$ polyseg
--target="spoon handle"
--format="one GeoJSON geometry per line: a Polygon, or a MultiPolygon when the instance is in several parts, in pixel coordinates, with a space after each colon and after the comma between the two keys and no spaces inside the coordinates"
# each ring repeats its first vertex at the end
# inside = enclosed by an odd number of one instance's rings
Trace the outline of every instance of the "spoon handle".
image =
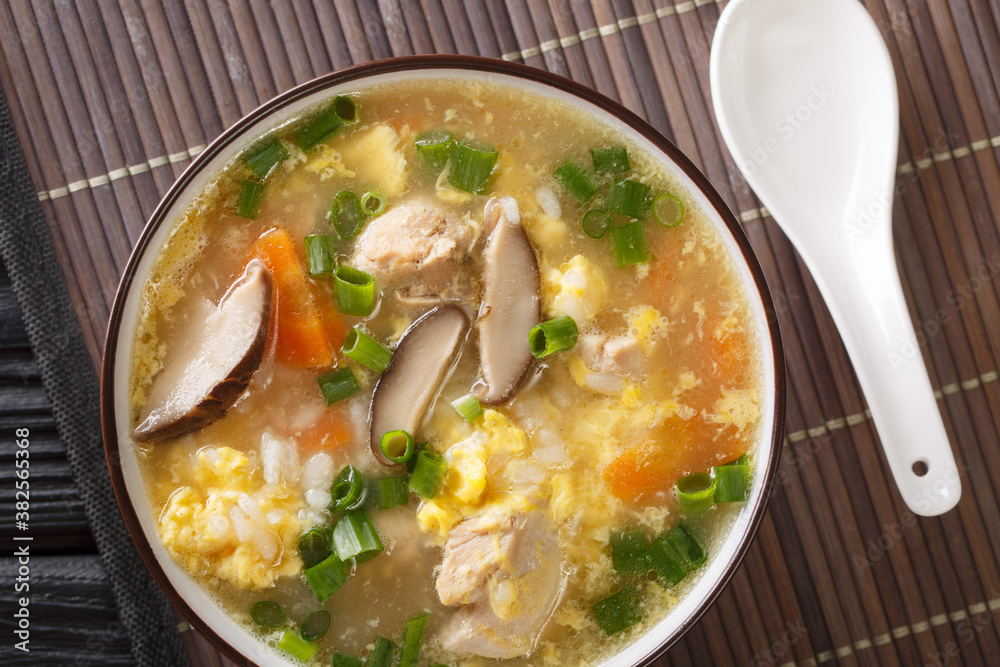
{"type": "Polygon", "coordinates": [[[961,495],[960,477],[906,306],[892,248],[891,229],[888,219],[861,238],[806,259],[819,285],[851,358],[883,445],[885,455],[902,497],[912,511],[923,516],[939,515],[955,506],[961,495]]]}

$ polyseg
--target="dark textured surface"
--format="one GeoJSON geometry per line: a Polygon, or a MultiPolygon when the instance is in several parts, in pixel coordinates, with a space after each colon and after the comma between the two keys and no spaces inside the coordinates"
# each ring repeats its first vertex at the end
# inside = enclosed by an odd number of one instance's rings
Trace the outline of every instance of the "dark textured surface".
{"type": "MultiPolygon", "coordinates": [[[[40,382],[13,382],[3,387],[5,409],[20,415],[46,413],[50,408],[94,541],[107,576],[111,597],[119,607],[117,633],[129,641],[137,665],[168,666],[186,664],[186,656],[174,623],[172,609],[132,546],[113,494],[104,459],[97,407],[98,389],[96,376],[87,358],[83,336],[72,308],[62,269],[59,264],[8,111],[5,97],[0,95],[0,183],[0,251],[35,361],[40,382]]],[[[24,512],[23,518],[9,512],[4,519],[18,519],[10,542],[21,551],[34,547],[35,529],[31,514],[36,507],[44,518],[46,510],[68,514],[72,504],[63,497],[70,476],[61,460],[46,465],[45,450],[54,450],[51,434],[18,431],[16,427],[4,437],[4,481],[14,481],[7,471],[18,470],[30,473],[14,495],[24,506],[15,505],[14,510],[24,512]],[[30,444],[38,437],[42,458],[33,461],[31,445],[23,448],[17,443],[26,438],[30,444]],[[63,490],[45,493],[62,476],[63,490]]],[[[72,655],[70,644],[49,652],[43,644],[40,650],[46,664],[56,664],[72,655]]],[[[59,617],[42,616],[38,625],[59,624],[59,617]]],[[[30,567],[33,557],[18,556],[18,566],[30,567]]],[[[20,652],[9,642],[3,643],[2,654],[20,652]]],[[[52,528],[40,520],[38,528],[41,535],[52,528]]],[[[72,577],[75,567],[64,567],[64,576],[72,577]]]]}
{"type": "MultiPolygon", "coordinates": [[[[145,219],[192,153],[268,97],[333,68],[386,56],[437,51],[503,56],[570,76],[612,97],[648,119],[698,164],[743,222],[775,295],[789,374],[788,438],[779,479],[759,535],[729,587],[705,616],[663,660],[661,664],[991,665],[1000,657],[1000,375],[1000,291],[994,279],[1000,267],[1000,4],[992,0],[863,0],[887,41],[900,88],[901,140],[894,222],[900,268],[912,315],[927,338],[923,350],[963,475],[964,496],[957,510],[941,518],[918,518],[908,512],[893,485],[846,353],[808,271],[740,176],[713,123],[707,57],[723,2],[654,0],[452,0],[222,1],[68,0],[0,3],[0,77],[55,244],[91,360],[96,362],[118,273],[145,219]]],[[[220,665],[220,656],[200,638],[184,633],[194,663],[220,665]]],[[[0,427],[9,428],[27,419],[51,430],[52,419],[41,413],[0,413],[0,427]]],[[[18,385],[10,394],[34,406],[31,388],[18,385]]],[[[29,369],[24,350],[3,367],[29,369]]]]}
{"type": "MultiPolygon", "coordinates": [[[[136,665],[125,630],[118,617],[118,613],[100,558],[95,554],[73,556],[34,556],[31,561],[31,624],[30,653],[12,650],[8,641],[1,654],[4,666],[25,665],[72,665],[76,667],[136,665]]],[[[0,577],[6,582],[15,580],[17,567],[14,557],[6,556],[0,558],[0,577]]],[[[14,608],[12,587],[5,585],[0,594],[0,604],[6,610],[14,608]]],[[[12,620],[6,612],[0,620],[0,631],[6,637],[13,636],[12,620]]]]}
{"type": "MultiPolygon", "coordinates": [[[[95,553],[95,548],[80,498],[76,490],[66,457],[66,450],[55,429],[55,421],[41,382],[40,370],[31,352],[28,338],[4,263],[0,261],[0,353],[0,480],[0,487],[13,490],[15,477],[14,452],[16,447],[13,436],[15,429],[28,428],[31,434],[31,534],[34,539],[33,548],[40,552],[95,553]],[[32,407],[27,409],[23,400],[24,395],[32,396],[32,407]]],[[[13,544],[12,538],[17,532],[14,527],[15,499],[13,492],[0,495],[0,540],[5,544],[13,544]]]]}

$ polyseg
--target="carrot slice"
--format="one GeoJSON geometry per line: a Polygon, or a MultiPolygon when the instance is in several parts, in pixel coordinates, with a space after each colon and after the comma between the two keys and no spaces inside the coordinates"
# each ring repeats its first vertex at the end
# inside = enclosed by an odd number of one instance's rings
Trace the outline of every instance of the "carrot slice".
{"type": "Polygon", "coordinates": [[[340,449],[350,444],[353,440],[353,424],[345,408],[331,408],[324,411],[322,416],[309,427],[297,435],[297,439],[300,449],[307,452],[330,451],[340,449]]]}
{"type": "Polygon", "coordinates": [[[602,478],[611,493],[620,499],[640,504],[646,501],[653,501],[657,494],[669,488],[670,472],[657,457],[659,447],[648,442],[628,448],[608,465],[602,472],[602,478]]]}
{"type": "Polygon", "coordinates": [[[334,361],[334,345],[339,346],[343,339],[343,324],[330,304],[318,304],[319,299],[308,279],[296,252],[291,236],[284,229],[274,228],[259,238],[251,254],[263,261],[271,271],[275,286],[277,314],[275,319],[276,355],[278,360],[291,366],[309,368],[328,368],[334,361]]]}
{"type": "Polygon", "coordinates": [[[699,416],[686,421],[674,416],[668,419],[657,429],[652,440],[646,440],[629,446],[602,470],[602,479],[611,493],[622,500],[639,505],[651,504],[664,494],[672,498],[673,488],[679,478],[692,472],[708,472],[712,466],[735,458],[747,450],[745,441],[736,434],[735,427],[720,429],[716,425],[707,423],[699,416]]]}
{"type": "Polygon", "coordinates": [[[327,341],[334,353],[341,349],[347,333],[347,328],[342,319],[332,299],[328,298],[324,296],[317,299],[327,341]]]}

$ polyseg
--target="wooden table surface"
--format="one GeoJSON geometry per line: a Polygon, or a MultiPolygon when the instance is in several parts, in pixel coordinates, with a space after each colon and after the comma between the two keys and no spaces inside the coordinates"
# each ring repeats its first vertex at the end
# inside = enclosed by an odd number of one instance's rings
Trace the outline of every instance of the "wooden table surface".
{"type": "MultiPolygon", "coordinates": [[[[312,77],[357,62],[406,53],[471,53],[525,62],[581,81],[631,108],[670,138],[703,170],[741,220],[768,277],[785,343],[789,383],[788,430],[779,478],[759,534],[731,584],[707,614],[659,664],[1000,665],[1000,285],[1000,13],[998,0],[863,0],[889,45],[899,84],[901,129],[894,221],[901,276],[948,432],[962,470],[964,494],[958,509],[941,518],[918,518],[906,509],[894,486],[843,345],[807,269],[740,175],[713,122],[708,77],[708,49],[725,0],[189,0],[158,3],[154,0],[11,0],[0,2],[0,78],[92,357],[96,363],[117,278],[146,217],[180,171],[221,131],[268,98],[312,77]]],[[[0,288],[0,479],[10,489],[13,429],[28,423],[35,438],[45,491],[39,490],[37,616],[40,653],[25,657],[0,644],[0,662],[7,664],[128,664],[129,657],[48,407],[4,276],[0,288]]],[[[183,633],[195,665],[221,665],[220,654],[191,632],[183,633]]],[[[3,538],[10,537],[11,495],[2,495],[3,538]]],[[[0,559],[5,582],[15,570],[6,553],[0,559]]],[[[12,590],[5,585],[0,599],[9,604],[12,590]]],[[[12,624],[0,613],[0,631],[12,624]]]]}

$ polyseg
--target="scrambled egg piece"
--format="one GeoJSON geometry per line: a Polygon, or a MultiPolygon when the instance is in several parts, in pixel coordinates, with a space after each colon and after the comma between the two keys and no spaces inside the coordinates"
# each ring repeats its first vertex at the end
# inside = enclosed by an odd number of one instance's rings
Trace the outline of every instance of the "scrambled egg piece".
{"type": "Polygon", "coordinates": [[[356,173],[345,166],[342,154],[329,144],[325,143],[319,145],[307,160],[305,167],[307,171],[318,174],[323,181],[338,175],[350,178],[355,177],[356,173]]]}
{"type": "Polygon", "coordinates": [[[698,321],[696,325],[696,329],[699,340],[704,340],[704,334],[703,327],[706,316],[706,312],[702,301],[696,301],[692,309],[692,312],[698,315],[698,321]]]}
{"type": "Polygon", "coordinates": [[[536,214],[526,215],[522,214],[523,224],[531,239],[544,251],[550,251],[556,249],[564,243],[568,237],[569,227],[564,221],[550,217],[542,212],[536,214]]]}
{"type": "Polygon", "coordinates": [[[717,340],[722,341],[726,339],[731,335],[737,332],[743,331],[743,327],[738,318],[733,314],[729,314],[722,321],[715,330],[713,335],[717,340]]]}
{"type": "Polygon", "coordinates": [[[701,384],[701,380],[697,378],[693,372],[689,371],[684,371],[679,376],[678,394],[689,390],[701,384]]]}
{"type": "Polygon", "coordinates": [[[601,268],[592,264],[582,255],[577,255],[557,269],[553,268],[541,274],[541,291],[543,310],[546,316],[568,315],[574,319],[578,325],[583,325],[593,319],[602,307],[608,295],[608,283],[601,268]]]}
{"type": "Polygon", "coordinates": [[[182,486],[170,496],[158,520],[158,528],[163,545],[175,560],[192,574],[223,579],[242,589],[257,590],[271,586],[279,576],[295,575],[303,566],[297,550],[297,541],[305,525],[297,514],[304,506],[301,499],[284,484],[266,485],[248,470],[249,461],[243,453],[228,447],[205,448],[198,452],[194,472],[195,486],[182,486]]]}
{"type": "Polygon", "coordinates": [[[760,409],[758,391],[751,389],[739,389],[723,388],[720,397],[714,405],[714,413],[703,413],[707,422],[723,425],[735,425],[738,431],[742,432],[747,428],[757,423],[760,417],[760,409]]]}
{"type": "Polygon", "coordinates": [[[521,494],[499,487],[497,474],[491,478],[491,471],[499,471],[514,457],[525,452],[528,446],[526,433],[504,415],[494,410],[487,409],[471,436],[453,445],[445,454],[449,466],[441,489],[434,499],[422,503],[417,513],[418,522],[422,531],[433,535],[443,543],[452,527],[464,518],[476,513],[487,504],[503,504],[512,509],[529,507],[530,503],[521,494]]]}
{"type": "Polygon", "coordinates": [[[447,179],[450,171],[450,167],[443,170],[439,176],[435,184],[435,193],[437,197],[449,203],[462,204],[472,200],[475,195],[456,188],[449,183],[447,179]]]}
{"type": "Polygon", "coordinates": [[[452,494],[456,499],[466,504],[479,504],[486,487],[487,473],[486,453],[483,446],[483,439],[478,432],[465,441],[460,442],[449,449],[447,456],[449,466],[446,482],[446,490],[452,494]]]}
{"type": "Polygon", "coordinates": [[[640,345],[646,357],[651,355],[658,341],[667,335],[669,327],[669,322],[658,310],[648,305],[632,307],[624,316],[629,327],[629,333],[640,345]]]}
{"type": "Polygon", "coordinates": [[[358,136],[352,136],[350,142],[342,150],[344,163],[354,169],[360,178],[372,183],[388,198],[396,197],[402,194],[406,187],[405,170],[408,162],[400,148],[402,141],[400,135],[389,125],[382,123],[375,125],[367,132],[358,136]]]}
{"type": "Polygon", "coordinates": [[[389,317],[389,322],[393,331],[388,336],[389,341],[396,342],[400,339],[412,323],[412,319],[410,316],[402,314],[391,314],[389,317]]]}
{"type": "Polygon", "coordinates": [[[550,515],[555,525],[559,526],[575,518],[576,514],[574,504],[573,480],[569,474],[558,474],[553,476],[550,482],[551,486],[550,515]]]}

